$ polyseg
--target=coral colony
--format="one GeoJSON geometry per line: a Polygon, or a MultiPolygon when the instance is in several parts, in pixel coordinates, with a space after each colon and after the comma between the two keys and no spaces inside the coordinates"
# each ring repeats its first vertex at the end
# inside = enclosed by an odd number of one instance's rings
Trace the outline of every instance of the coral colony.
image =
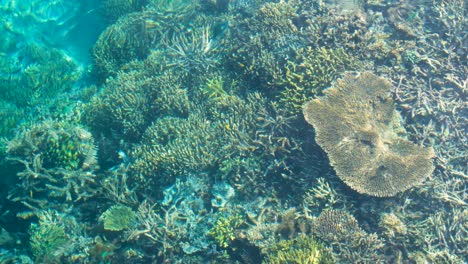
{"type": "Polygon", "coordinates": [[[0,139],[0,263],[286,263],[309,264],[332,263],[468,263],[468,88],[466,1],[459,0],[361,0],[357,1],[313,0],[104,0],[100,1],[31,0],[0,2],[0,139]]]}

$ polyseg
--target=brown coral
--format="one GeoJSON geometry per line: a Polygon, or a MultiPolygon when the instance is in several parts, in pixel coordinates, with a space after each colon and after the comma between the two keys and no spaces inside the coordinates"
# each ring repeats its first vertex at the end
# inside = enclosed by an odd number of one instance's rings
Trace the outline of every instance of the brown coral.
{"type": "Polygon", "coordinates": [[[352,215],[345,211],[337,210],[324,210],[315,220],[313,226],[313,232],[319,237],[327,241],[339,241],[343,240],[347,237],[363,231],[359,226],[357,221],[352,215]]]}
{"type": "Polygon", "coordinates": [[[312,230],[314,234],[332,247],[332,254],[336,263],[383,263],[383,254],[382,249],[384,245],[381,239],[374,233],[368,233],[361,228],[355,218],[351,214],[346,211],[338,210],[324,210],[319,216],[314,219],[312,230]]]}
{"type": "Polygon", "coordinates": [[[355,76],[348,74],[333,87],[325,91],[325,96],[306,103],[304,110],[304,115],[307,122],[315,127],[316,133],[316,141],[327,153],[331,163],[339,177],[349,186],[360,193],[381,197],[391,197],[414,186],[422,181],[431,174],[434,168],[431,159],[434,155],[432,148],[424,148],[414,144],[401,136],[404,130],[399,121],[401,117],[395,109],[394,103],[389,94],[391,83],[368,72],[355,76]]]}

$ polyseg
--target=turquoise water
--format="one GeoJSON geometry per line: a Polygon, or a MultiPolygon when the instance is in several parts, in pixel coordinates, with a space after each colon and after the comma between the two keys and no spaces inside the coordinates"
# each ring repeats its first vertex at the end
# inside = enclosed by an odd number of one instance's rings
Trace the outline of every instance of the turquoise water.
{"type": "Polygon", "coordinates": [[[467,36],[464,0],[372,1],[161,0],[29,1],[0,1],[0,219],[0,263],[464,263],[468,261],[467,206],[467,36]]]}

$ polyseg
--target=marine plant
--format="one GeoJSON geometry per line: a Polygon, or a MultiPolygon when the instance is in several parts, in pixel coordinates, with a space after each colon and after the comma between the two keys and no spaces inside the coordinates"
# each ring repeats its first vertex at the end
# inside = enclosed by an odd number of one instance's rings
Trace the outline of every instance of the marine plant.
{"type": "Polygon", "coordinates": [[[395,109],[394,103],[389,94],[391,86],[389,82],[367,71],[355,77],[349,74],[335,84],[333,88],[324,91],[325,96],[311,101],[304,106],[304,114],[306,121],[314,126],[316,133],[316,141],[328,154],[330,161],[338,176],[349,186],[358,192],[380,197],[389,197],[413,187],[431,175],[434,168],[432,161],[434,154],[433,148],[424,148],[413,143],[401,136],[404,130],[400,123],[400,115],[395,109]]]}

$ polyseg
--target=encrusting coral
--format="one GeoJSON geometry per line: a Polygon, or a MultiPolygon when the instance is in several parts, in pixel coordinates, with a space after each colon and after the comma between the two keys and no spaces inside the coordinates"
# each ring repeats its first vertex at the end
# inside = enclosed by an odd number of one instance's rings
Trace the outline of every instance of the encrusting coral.
{"type": "Polygon", "coordinates": [[[305,120],[314,127],[316,132],[316,141],[327,153],[331,163],[340,179],[353,189],[361,193],[379,197],[391,197],[416,185],[421,182],[431,174],[434,168],[432,161],[434,154],[433,148],[425,148],[412,143],[400,135],[404,130],[399,122],[400,116],[395,109],[394,102],[390,96],[391,83],[367,71],[357,76],[348,74],[341,80],[337,81],[333,88],[324,91],[325,96],[306,103],[304,110],[305,120]]]}

